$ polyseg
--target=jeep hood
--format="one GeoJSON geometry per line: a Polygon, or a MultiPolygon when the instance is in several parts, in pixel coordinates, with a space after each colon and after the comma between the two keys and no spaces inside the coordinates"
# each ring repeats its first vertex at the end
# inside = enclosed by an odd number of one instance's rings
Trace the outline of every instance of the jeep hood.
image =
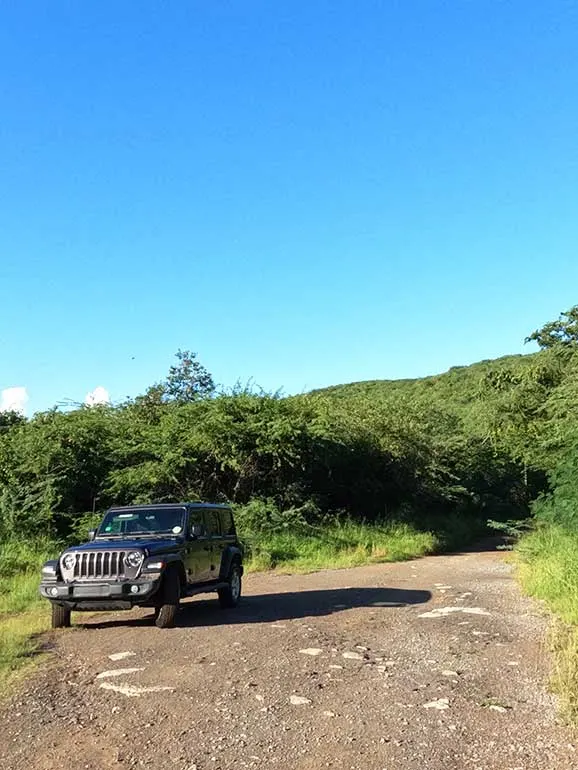
{"type": "Polygon", "coordinates": [[[73,551],[76,552],[89,551],[112,550],[116,551],[121,550],[125,551],[132,550],[144,550],[147,556],[165,553],[172,551],[184,542],[183,538],[173,537],[153,538],[141,537],[129,539],[119,538],[99,539],[68,548],[65,552],[73,551]]]}

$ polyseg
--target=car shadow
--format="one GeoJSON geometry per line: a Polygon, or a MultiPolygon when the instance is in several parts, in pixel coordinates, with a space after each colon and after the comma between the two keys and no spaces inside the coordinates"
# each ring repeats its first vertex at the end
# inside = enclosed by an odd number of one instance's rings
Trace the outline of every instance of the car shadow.
{"type": "MultiPolygon", "coordinates": [[[[432,597],[431,591],[390,588],[360,587],[253,595],[243,597],[235,609],[222,610],[215,598],[183,602],[177,623],[177,627],[201,627],[221,625],[270,623],[287,620],[325,616],[355,608],[370,608],[376,611],[427,603],[432,597]]],[[[128,626],[151,625],[152,613],[144,617],[132,618],[125,612],[112,619],[76,624],[91,628],[105,628],[123,625],[128,626]]]]}

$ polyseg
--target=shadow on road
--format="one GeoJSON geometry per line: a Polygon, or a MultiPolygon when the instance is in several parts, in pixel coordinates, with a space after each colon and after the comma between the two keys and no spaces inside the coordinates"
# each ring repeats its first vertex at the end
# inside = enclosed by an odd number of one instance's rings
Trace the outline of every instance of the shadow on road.
{"type": "Polygon", "coordinates": [[[505,535],[493,535],[473,543],[458,550],[445,552],[440,552],[437,556],[456,556],[468,554],[496,552],[511,550],[514,543],[514,539],[505,535]]]}
{"type": "MultiPolygon", "coordinates": [[[[238,624],[265,623],[302,618],[324,616],[354,608],[372,608],[378,611],[385,609],[427,603],[431,598],[431,593],[426,590],[410,590],[391,588],[363,588],[359,587],[256,595],[244,596],[236,609],[222,610],[215,598],[184,602],[177,623],[178,627],[196,627],[238,624]]],[[[121,625],[132,626],[151,625],[152,615],[132,619],[129,613],[122,613],[112,619],[78,624],[90,628],[107,628],[121,625]]]]}

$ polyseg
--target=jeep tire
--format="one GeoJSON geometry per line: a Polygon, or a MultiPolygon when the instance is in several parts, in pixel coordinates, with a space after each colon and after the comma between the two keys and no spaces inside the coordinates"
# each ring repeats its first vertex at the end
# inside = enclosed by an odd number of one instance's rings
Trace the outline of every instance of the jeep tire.
{"type": "Polygon", "coordinates": [[[227,583],[226,587],[220,588],[218,590],[219,601],[222,608],[233,608],[237,606],[241,597],[242,581],[242,574],[240,565],[235,562],[232,566],[227,579],[227,583]]]}
{"type": "Polygon", "coordinates": [[[180,603],[180,580],[179,575],[176,569],[169,569],[165,575],[161,589],[161,602],[155,612],[155,625],[160,628],[170,628],[174,626],[179,609],[180,603]]]}
{"type": "Polygon", "coordinates": [[[63,606],[53,603],[52,606],[52,610],[51,627],[54,629],[71,627],[71,610],[63,606]]]}

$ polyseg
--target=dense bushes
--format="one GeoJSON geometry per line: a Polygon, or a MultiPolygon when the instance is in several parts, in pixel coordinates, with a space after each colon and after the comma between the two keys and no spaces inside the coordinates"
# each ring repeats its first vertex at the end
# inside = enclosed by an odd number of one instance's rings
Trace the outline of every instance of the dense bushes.
{"type": "Polygon", "coordinates": [[[69,538],[108,505],[186,499],[228,500],[237,505],[247,529],[277,531],[284,527],[314,526],[345,517],[355,521],[403,521],[421,529],[475,531],[484,520],[526,517],[532,500],[548,491],[547,473],[553,482],[553,497],[541,498],[537,515],[576,527],[576,430],[574,422],[578,404],[578,346],[573,343],[572,314],[544,335],[536,332],[545,349],[531,356],[513,357],[450,370],[447,374],[415,381],[360,383],[287,399],[241,389],[217,393],[211,377],[190,352],[180,352],[165,381],[153,385],[144,395],[117,406],[84,407],[67,412],[53,410],[26,420],[10,414],[0,415],[0,540],[23,535],[69,538]]]}
{"type": "Polygon", "coordinates": [[[228,500],[241,506],[251,527],[272,526],[274,522],[315,524],[334,513],[368,521],[402,518],[418,525],[434,526],[436,519],[454,510],[466,519],[514,510],[525,505],[520,468],[516,462],[478,437],[466,437],[458,419],[432,409],[426,416],[422,408],[352,399],[346,404],[321,394],[289,398],[242,392],[208,397],[190,402],[134,401],[115,407],[87,407],[66,413],[52,411],[8,426],[0,437],[0,538],[23,534],[69,537],[89,515],[110,505],[186,499],[228,500]]]}
{"type": "Polygon", "coordinates": [[[551,492],[539,498],[533,506],[533,511],[537,521],[558,526],[578,536],[578,443],[573,442],[564,455],[556,468],[550,475],[550,484],[551,492]]]}

